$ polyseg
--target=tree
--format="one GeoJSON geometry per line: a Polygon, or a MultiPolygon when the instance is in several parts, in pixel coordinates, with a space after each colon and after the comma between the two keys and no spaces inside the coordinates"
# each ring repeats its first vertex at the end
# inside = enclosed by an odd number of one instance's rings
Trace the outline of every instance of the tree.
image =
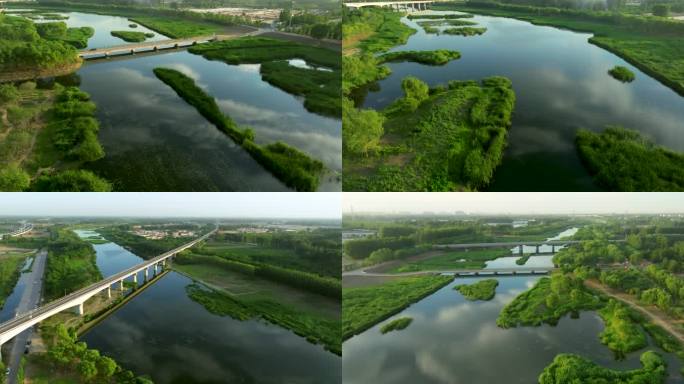
{"type": "Polygon", "coordinates": [[[420,103],[429,97],[429,88],[427,84],[417,78],[412,76],[408,76],[402,80],[402,88],[405,94],[405,99],[411,99],[415,100],[420,103]]]}
{"type": "Polygon", "coordinates": [[[279,21],[282,23],[289,23],[290,20],[292,16],[291,11],[289,8],[284,8],[280,13],[279,17],[279,21]]]}
{"type": "Polygon", "coordinates": [[[385,131],[383,126],[385,119],[383,115],[373,110],[359,110],[355,108],[352,101],[343,97],[343,141],[344,149],[352,153],[366,155],[370,152],[378,148],[380,139],[385,131]]]}
{"type": "Polygon", "coordinates": [[[30,184],[30,177],[24,170],[19,167],[15,165],[9,165],[4,168],[0,169],[0,191],[14,191],[14,192],[26,190],[30,184]]]}
{"type": "Polygon", "coordinates": [[[653,6],[652,11],[654,16],[667,17],[669,16],[669,12],[670,10],[669,5],[665,4],[657,4],[653,6]]]}
{"type": "Polygon", "coordinates": [[[15,86],[10,83],[5,84],[0,84],[0,104],[13,102],[18,99],[19,93],[15,86]]]}
{"type": "Polygon", "coordinates": [[[330,27],[326,24],[315,24],[315,25],[311,27],[310,35],[315,38],[320,39],[322,39],[328,37],[330,31],[330,27]]]}
{"type": "Polygon", "coordinates": [[[97,370],[100,375],[105,378],[109,378],[116,372],[117,364],[114,360],[110,358],[105,356],[101,356],[97,361],[97,370]]]}
{"type": "Polygon", "coordinates": [[[98,374],[97,368],[94,362],[89,360],[81,360],[78,364],[77,368],[82,377],[87,381],[93,379],[98,374]]]}
{"type": "Polygon", "coordinates": [[[108,192],[112,190],[111,184],[104,179],[100,178],[90,171],[82,170],[69,170],[51,175],[43,175],[36,180],[32,189],[43,192],[56,192],[60,191],[75,192],[108,192]]]}

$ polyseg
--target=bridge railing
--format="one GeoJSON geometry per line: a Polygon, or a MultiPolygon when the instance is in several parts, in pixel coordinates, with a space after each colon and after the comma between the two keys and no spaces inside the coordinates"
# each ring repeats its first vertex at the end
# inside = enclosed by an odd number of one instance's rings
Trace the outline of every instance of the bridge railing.
{"type": "Polygon", "coordinates": [[[161,255],[149,260],[97,282],[73,292],[67,295],[53,301],[41,307],[30,310],[10,320],[0,324],[0,333],[12,328],[34,317],[50,311],[66,303],[94,290],[98,291],[103,289],[103,287],[113,284],[127,277],[135,272],[153,265],[166,258],[185,249],[192,247],[199,242],[204,240],[217,231],[218,227],[203,236],[188,243],[166,252],[161,255]]]}

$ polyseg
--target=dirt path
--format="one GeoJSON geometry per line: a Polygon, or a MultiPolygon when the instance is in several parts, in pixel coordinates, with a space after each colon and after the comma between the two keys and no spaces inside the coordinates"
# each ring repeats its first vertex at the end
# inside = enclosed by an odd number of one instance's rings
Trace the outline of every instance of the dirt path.
{"type": "Polygon", "coordinates": [[[620,292],[618,292],[605,286],[594,280],[586,280],[585,284],[589,287],[621,301],[645,315],[656,324],[663,328],[675,337],[679,342],[684,344],[684,336],[681,331],[673,326],[673,324],[679,321],[672,319],[660,310],[653,308],[646,308],[640,305],[634,298],[627,294],[620,292]]]}

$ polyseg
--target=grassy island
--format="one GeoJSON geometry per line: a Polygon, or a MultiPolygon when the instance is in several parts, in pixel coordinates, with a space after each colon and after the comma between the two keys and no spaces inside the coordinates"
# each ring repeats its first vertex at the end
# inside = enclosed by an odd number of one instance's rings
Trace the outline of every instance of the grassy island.
{"type": "Polygon", "coordinates": [[[633,320],[630,309],[615,300],[610,300],[605,307],[598,312],[605,324],[605,329],[600,335],[601,342],[614,352],[618,359],[623,359],[627,353],[635,351],[647,346],[646,334],[640,328],[638,322],[633,320]]]}
{"type": "Polygon", "coordinates": [[[602,367],[587,359],[573,354],[558,354],[550,365],[545,368],[539,377],[539,384],[593,383],[617,384],[664,383],[667,376],[666,363],[660,355],[652,351],[642,353],[640,360],[643,368],[626,371],[619,371],[602,367]]]}
{"type": "Polygon", "coordinates": [[[389,332],[398,330],[402,330],[408,327],[412,323],[413,319],[409,317],[401,317],[390,322],[384,325],[380,329],[381,333],[385,334],[389,332]]]}
{"type": "Polygon", "coordinates": [[[626,67],[622,66],[616,66],[607,72],[614,78],[624,83],[631,82],[635,80],[635,74],[626,67]]]}
{"type": "Polygon", "coordinates": [[[111,31],[111,35],[119,38],[125,41],[130,42],[144,42],[148,38],[154,37],[154,33],[148,33],[133,31],[111,31]]]}
{"type": "Polygon", "coordinates": [[[231,65],[244,64],[261,64],[260,72],[264,81],[291,94],[304,96],[304,107],[311,112],[333,117],[339,117],[341,113],[340,93],[341,81],[341,63],[338,53],[328,49],[301,44],[289,41],[258,37],[245,37],[237,39],[220,41],[189,48],[191,53],[200,55],[207,59],[221,61],[231,65]],[[301,68],[290,65],[286,60],[297,59],[305,60],[310,66],[324,68],[301,68]]]}
{"type": "Polygon", "coordinates": [[[211,35],[221,31],[221,26],[212,23],[200,21],[193,21],[170,17],[146,16],[137,16],[130,19],[133,22],[144,26],[158,33],[175,39],[211,35]]]}
{"type": "Polygon", "coordinates": [[[481,35],[486,32],[487,28],[481,27],[459,27],[455,28],[449,28],[442,31],[441,33],[452,35],[469,36],[481,35]]]}
{"type": "Polygon", "coordinates": [[[195,84],[193,79],[176,70],[164,68],[155,68],[154,72],[157,77],[172,88],[183,99],[198,110],[200,114],[239,144],[258,162],[287,185],[298,191],[315,191],[318,187],[320,175],[324,171],[324,166],[320,161],[313,159],[306,154],[282,142],[261,146],[254,142],[254,134],[251,128],[240,129],[230,117],[223,114],[217,104],[215,99],[195,84]]]}
{"type": "Polygon", "coordinates": [[[390,273],[399,273],[419,271],[447,271],[457,269],[482,269],[486,267],[486,261],[493,260],[499,257],[510,255],[510,251],[505,249],[477,249],[466,252],[457,251],[444,253],[420,260],[406,262],[387,272],[390,273]]]}
{"type": "Polygon", "coordinates": [[[485,186],[491,181],[494,171],[501,161],[506,143],[516,96],[509,80],[501,77],[485,78],[480,85],[474,81],[453,81],[444,86],[428,89],[427,85],[416,78],[408,77],[401,82],[405,95],[378,114],[377,122],[365,117],[361,119],[356,115],[369,112],[345,107],[343,111],[343,126],[344,144],[343,151],[345,182],[344,189],[350,191],[442,191],[475,190],[485,186]]]}
{"type": "Polygon", "coordinates": [[[403,51],[387,53],[379,56],[378,59],[378,63],[410,61],[430,65],[444,65],[453,60],[459,59],[461,56],[458,51],[441,49],[440,50],[428,51],[403,51]]]}
{"type": "Polygon", "coordinates": [[[472,284],[463,284],[455,286],[454,289],[458,291],[467,299],[472,301],[479,300],[487,301],[492,299],[495,295],[496,288],[499,284],[498,280],[494,279],[485,279],[472,284]]]}
{"type": "Polygon", "coordinates": [[[475,16],[472,14],[463,13],[461,14],[428,14],[424,15],[420,14],[416,15],[417,14],[411,14],[406,17],[409,19],[455,19],[472,18],[475,16]]]}
{"type": "Polygon", "coordinates": [[[538,326],[544,323],[555,325],[564,316],[570,313],[574,316],[579,316],[579,311],[597,309],[602,306],[601,300],[583,287],[582,281],[567,275],[555,274],[551,278],[545,277],[540,279],[533,288],[521,294],[503,308],[497,319],[497,326],[504,328],[510,328],[520,326],[538,326]]]}
{"type": "Polygon", "coordinates": [[[342,338],[345,340],[370,328],[380,322],[403,310],[411,304],[420,300],[453,281],[454,276],[429,275],[425,276],[403,278],[386,283],[379,286],[350,288],[343,288],[342,338]]]}
{"type": "Polygon", "coordinates": [[[577,150],[583,162],[600,186],[611,191],[684,191],[684,155],[659,146],[643,137],[639,132],[625,129],[620,127],[610,127],[601,133],[596,133],[585,130],[578,131],[576,139],[577,150]]]}
{"type": "Polygon", "coordinates": [[[467,20],[455,19],[446,19],[444,20],[430,20],[418,21],[417,24],[423,27],[430,26],[472,26],[477,25],[477,22],[467,20]]]}

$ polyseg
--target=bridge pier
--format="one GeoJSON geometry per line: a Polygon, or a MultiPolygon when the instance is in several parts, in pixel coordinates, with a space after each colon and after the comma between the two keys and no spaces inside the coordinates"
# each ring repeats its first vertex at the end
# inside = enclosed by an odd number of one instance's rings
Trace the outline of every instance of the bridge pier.
{"type": "Polygon", "coordinates": [[[145,268],[144,270],[144,274],[145,280],[146,281],[148,280],[148,276],[149,268],[145,268]]]}
{"type": "Polygon", "coordinates": [[[107,295],[108,299],[111,299],[111,287],[107,287],[107,295]]]}
{"type": "Polygon", "coordinates": [[[135,54],[135,50],[133,49],[131,49],[130,52],[131,55],[134,55],[135,54]]]}
{"type": "Polygon", "coordinates": [[[552,244],[551,247],[552,245],[552,252],[550,253],[555,254],[555,245],[552,244]]]}
{"type": "Polygon", "coordinates": [[[536,252],[534,253],[539,254],[539,247],[541,246],[537,245],[536,246],[536,252]]]}
{"type": "Polygon", "coordinates": [[[133,279],[133,281],[137,286],[137,272],[132,275],[133,279]]]}
{"type": "Polygon", "coordinates": [[[519,250],[519,255],[523,255],[523,245],[520,245],[518,246],[519,250]]]}
{"type": "Polygon", "coordinates": [[[74,307],[74,310],[77,315],[82,316],[84,315],[84,307],[83,309],[84,303],[82,302],[80,303],[74,307]]]}
{"type": "Polygon", "coordinates": [[[124,291],[124,281],[123,279],[119,281],[120,290],[123,291],[124,291]]]}

